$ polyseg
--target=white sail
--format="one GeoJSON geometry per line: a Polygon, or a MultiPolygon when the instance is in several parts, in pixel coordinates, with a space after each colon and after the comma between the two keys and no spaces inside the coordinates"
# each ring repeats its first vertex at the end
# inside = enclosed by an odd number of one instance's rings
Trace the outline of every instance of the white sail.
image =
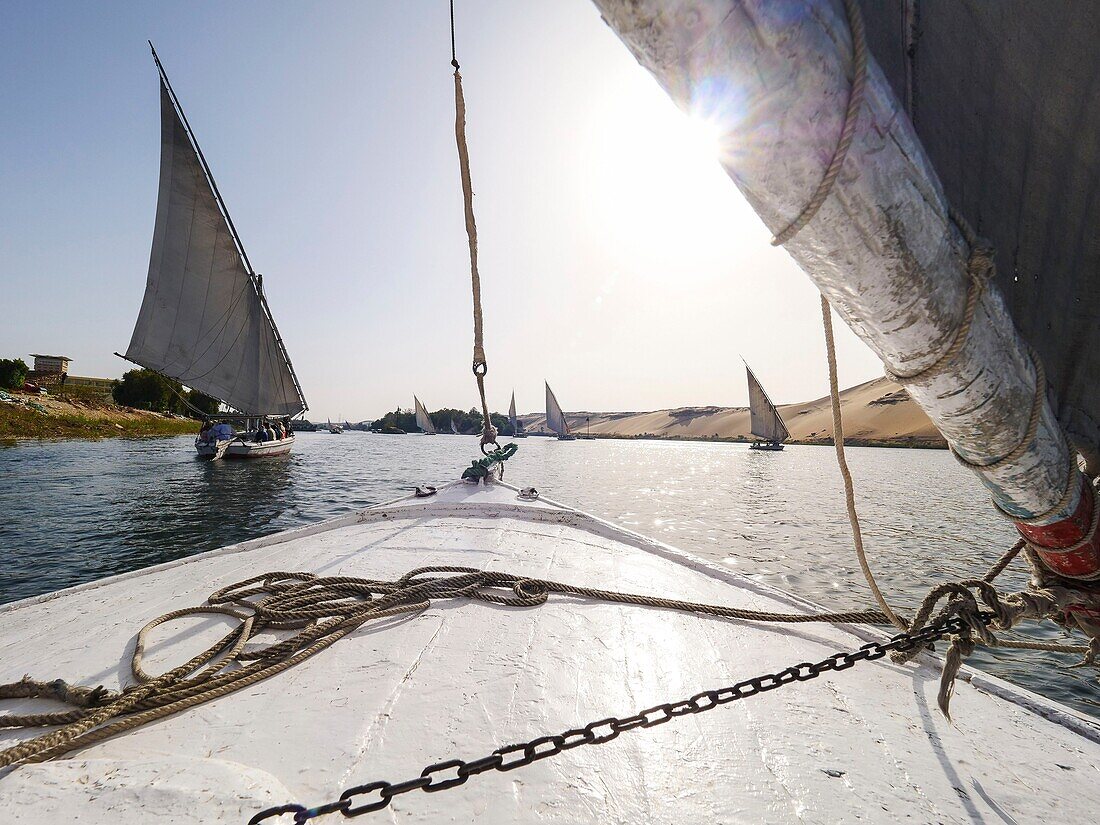
{"type": "Polygon", "coordinates": [[[546,387],[546,422],[549,429],[560,436],[569,434],[570,430],[564,414],[547,382],[546,387]]]}
{"type": "Polygon", "coordinates": [[[746,363],[750,406],[751,431],[754,436],[774,442],[781,442],[789,438],[789,432],[775,406],[751,370],[746,363]]]}
{"type": "Polygon", "coordinates": [[[414,395],[414,401],[416,421],[417,426],[424,432],[430,434],[435,434],[436,431],[431,421],[427,411],[423,404],[414,395]]]}
{"type": "Polygon", "coordinates": [[[511,398],[508,415],[509,423],[513,433],[518,432],[518,423],[514,393],[513,391],[511,398]]]}
{"type": "Polygon", "coordinates": [[[452,418],[450,422],[450,427],[453,434],[460,434],[458,429],[453,418],[452,418]]]}
{"type": "Polygon", "coordinates": [[[161,93],[162,126],[161,167],[157,212],[145,295],[126,358],[222,401],[239,412],[250,414],[293,415],[307,409],[262,297],[259,284],[245,264],[199,156],[163,82],[161,93]]]}

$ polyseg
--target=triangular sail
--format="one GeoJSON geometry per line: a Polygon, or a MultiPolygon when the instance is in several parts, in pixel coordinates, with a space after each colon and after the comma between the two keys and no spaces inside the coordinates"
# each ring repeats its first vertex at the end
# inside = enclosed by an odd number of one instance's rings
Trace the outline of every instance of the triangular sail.
{"type": "Polygon", "coordinates": [[[419,399],[414,396],[415,413],[417,426],[425,433],[434,434],[436,431],[433,425],[426,409],[419,399]]]}
{"type": "Polygon", "coordinates": [[[518,423],[515,398],[513,391],[511,398],[508,415],[509,423],[513,433],[518,432],[518,423]]]}
{"type": "Polygon", "coordinates": [[[453,434],[460,434],[458,429],[453,418],[452,418],[450,422],[450,427],[453,434]]]}
{"type": "Polygon", "coordinates": [[[558,402],[547,382],[546,387],[546,419],[547,427],[553,432],[559,435],[565,435],[569,434],[569,427],[563,412],[558,402]]]}
{"type": "Polygon", "coordinates": [[[751,370],[746,363],[750,408],[751,431],[754,436],[774,442],[781,442],[789,438],[789,432],[776,408],[751,370]]]}
{"type": "Polygon", "coordinates": [[[263,301],[258,283],[245,265],[196,150],[162,80],[161,95],[162,131],[160,186],[146,291],[126,358],[163,374],[247,414],[294,415],[307,409],[263,301]]]}

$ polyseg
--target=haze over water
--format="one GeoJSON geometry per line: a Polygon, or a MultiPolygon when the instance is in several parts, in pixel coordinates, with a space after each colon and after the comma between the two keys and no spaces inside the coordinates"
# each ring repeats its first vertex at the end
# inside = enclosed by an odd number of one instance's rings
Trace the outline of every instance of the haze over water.
{"type": "MultiPolygon", "coordinates": [[[[351,431],[341,436],[302,432],[291,457],[251,462],[198,462],[187,438],[21,443],[0,450],[0,604],[190,555],[286,528],[335,516],[403,495],[415,485],[449,483],[479,454],[475,437],[379,436],[351,431]]],[[[528,437],[507,466],[507,480],[695,554],[835,609],[865,608],[873,604],[853,553],[833,448],[793,446],[781,453],[755,454],[742,444],[640,441],[559,441],[528,437]]],[[[848,448],[868,550],[881,585],[894,604],[909,613],[932,585],[947,580],[981,575],[1015,539],[1011,527],[993,514],[977,482],[942,451],[848,448]]],[[[1067,669],[1076,657],[1021,651],[978,652],[969,663],[1099,717],[1093,672],[1067,669]]],[[[1022,565],[1015,565],[997,581],[1003,590],[1017,590],[1026,584],[1022,565]]],[[[1027,626],[1028,637],[1060,641],[1056,628],[1027,626]]]]}

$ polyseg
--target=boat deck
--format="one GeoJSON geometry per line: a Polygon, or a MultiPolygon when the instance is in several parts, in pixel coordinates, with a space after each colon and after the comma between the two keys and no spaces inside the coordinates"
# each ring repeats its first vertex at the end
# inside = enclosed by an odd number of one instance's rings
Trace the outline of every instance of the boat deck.
{"type": "MultiPolygon", "coordinates": [[[[263,808],[290,802],[312,805],[333,800],[349,785],[414,778],[426,765],[452,758],[477,759],[499,747],[687,696],[864,644],[877,630],[813,624],[779,627],[552,595],[543,607],[517,608],[457,600],[365,627],[299,666],[250,688],[56,760],[0,773],[0,806],[20,812],[20,822],[243,822],[263,808]]],[[[489,821],[496,823],[1024,822],[1083,821],[1100,809],[1100,728],[1085,717],[988,676],[967,672],[958,685],[949,723],[936,709],[939,669],[930,657],[919,666],[869,662],[649,729],[627,732],[608,744],[578,748],[509,773],[488,772],[442,794],[408,793],[374,816],[377,821],[407,823],[489,821]]],[[[215,589],[264,571],[301,571],[391,579],[424,565],[462,565],[517,573],[588,586],[785,612],[814,609],[801,600],[549,501],[523,502],[511,487],[459,484],[426,499],[411,499],[0,608],[0,682],[30,676],[117,688],[127,683],[133,636],[145,622],[169,610],[199,604],[215,589]]],[[[159,674],[215,641],[231,626],[219,618],[195,618],[160,627],[146,653],[146,670],[159,674]]],[[[52,706],[30,700],[4,703],[10,713],[52,706]]],[[[0,746],[27,734],[0,730],[0,746]]]]}

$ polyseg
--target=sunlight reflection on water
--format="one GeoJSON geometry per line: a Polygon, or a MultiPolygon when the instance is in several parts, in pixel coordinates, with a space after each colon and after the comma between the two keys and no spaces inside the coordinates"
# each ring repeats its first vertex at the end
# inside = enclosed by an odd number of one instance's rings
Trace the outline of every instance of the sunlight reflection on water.
{"type": "MultiPolygon", "coordinates": [[[[475,437],[378,436],[352,431],[341,436],[303,432],[291,456],[252,462],[196,462],[188,438],[22,443],[0,450],[0,603],[197,553],[282,529],[338,515],[399,496],[416,484],[452,481],[478,452],[475,437]]],[[[528,437],[508,465],[508,481],[537,487],[543,494],[836,609],[868,607],[872,602],[852,550],[840,483],[832,448],[793,446],[780,453],[750,452],[745,445],[654,441],[559,441],[528,437]]],[[[848,448],[868,550],[884,590],[906,611],[936,582],[983,573],[1015,539],[1011,527],[993,514],[978,483],[943,451],[848,448]]],[[[1100,713],[1092,672],[1066,669],[1075,657],[1015,651],[975,654],[971,663],[1095,715],[1100,713]]],[[[999,580],[1006,589],[1021,588],[1027,577],[1016,566],[999,580]]],[[[1059,640],[1058,629],[1029,627],[1028,637],[1059,640]]]]}

